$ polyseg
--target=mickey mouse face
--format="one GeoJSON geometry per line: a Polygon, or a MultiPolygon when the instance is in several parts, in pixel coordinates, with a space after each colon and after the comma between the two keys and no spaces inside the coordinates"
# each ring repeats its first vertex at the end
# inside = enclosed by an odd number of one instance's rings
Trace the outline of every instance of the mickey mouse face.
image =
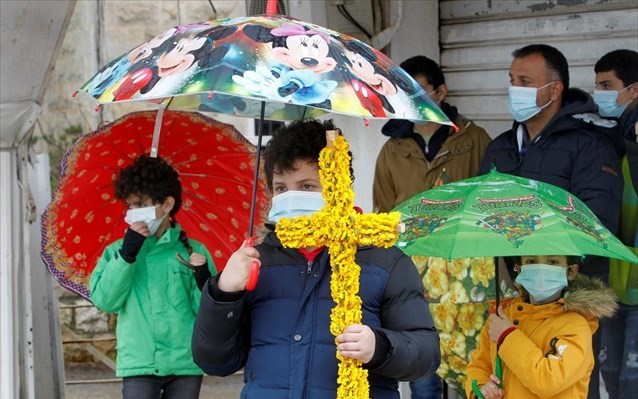
{"type": "Polygon", "coordinates": [[[171,28],[147,42],[137,47],[137,48],[130,52],[128,59],[132,64],[138,61],[148,57],[152,55],[154,49],[158,47],[175,34],[177,28],[171,28]]]}
{"type": "Polygon", "coordinates": [[[336,61],[331,57],[329,57],[329,46],[322,36],[318,35],[294,35],[286,38],[286,47],[277,47],[273,48],[273,53],[276,59],[283,64],[293,69],[307,69],[319,73],[331,71],[336,67],[336,61]]]}
{"type": "Polygon", "coordinates": [[[158,77],[163,77],[177,74],[186,70],[192,66],[197,60],[193,52],[201,48],[205,44],[207,39],[203,37],[198,38],[182,38],[172,50],[162,55],[157,61],[158,72],[157,73],[158,77]]]}
{"type": "Polygon", "coordinates": [[[377,73],[373,64],[366,58],[354,52],[349,52],[347,55],[351,65],[350,69],[357,77],[368,85],[377,92],[384,95],[393,95],[397,93],[395,85],[390,82],[390,80],[381,74],[377,73]]]}

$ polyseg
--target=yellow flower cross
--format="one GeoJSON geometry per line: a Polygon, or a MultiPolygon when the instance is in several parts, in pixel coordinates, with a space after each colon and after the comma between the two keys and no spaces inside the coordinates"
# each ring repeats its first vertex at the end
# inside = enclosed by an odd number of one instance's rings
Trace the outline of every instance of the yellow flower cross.
{"type": "MultiPolygon", "coordinates": [[[[358,246],[375,245],[381,247],[391,247],[397,239],[396,227],[400,219],[400,213],[396,212],[388,214],[357,214],[354,208],[354,193],[351,187],[349,146],[344,137],[336,131],[327,131],[327,145],[321,152],[319,158],[319,172],[325,206],[313,215],[287,219],[282,219],[277,223],[276,232],[283,246],[293,248],[302,248],[324,246],[328,247],[332,270],[330,285],[332,298],[336,304],[331,313],[330,332],[336,337],[350,324],[361,324],[362,320],[361,299],[358,295],[359,287],[360,268],[355,262],[355,255],[358,246]]],[[[337,351],[339,362],[337,399],[369,399],[369,387],[367,379],[367,370],[362,369],[360,361],[341,357],[337,351]]]]}

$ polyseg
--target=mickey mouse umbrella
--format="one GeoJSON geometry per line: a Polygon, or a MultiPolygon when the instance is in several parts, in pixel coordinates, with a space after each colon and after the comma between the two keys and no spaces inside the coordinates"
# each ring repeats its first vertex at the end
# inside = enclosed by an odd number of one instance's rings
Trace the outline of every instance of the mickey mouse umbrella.
{"type": "MultiPolygon", "coordinates": [[[[122,55],[105,66],[79,90],[100,104],[144,100],[163,104],[157,117],[161,120],[162,110],[169,105],[173,108],[217,112],[261,119],[257,147],[261,148],[263,120],[297,120],[320,116],[328,112],[339,113],[365,118],[391,119],[396,118],[453,125],[416,81],[384,54],[354,38],[320,26],[292,18],[270,13],[264,15],[223,19],[174,27],[122,55]]],[[[156,155],[160,132],[155,129],[151,155],[156,155]]],[[[252,222],[247,235],[252,236],[252,222]]],[[[276,2],[269,1],[270,11],[276,2]]],[[[254,175],[256,181],[258,172],[256,168],[254,175]]]]}
{"type": "MultiPolygon", "coordinates": [[[[42,257],[48,268],[61,285],[89,299],[88,285],[89,277],[105,247],[123,236],[127,226],[124,221],[125,205],[114,197],[114,179],[119,170],[129,165],[137,156],[148,153],[151,144],[157,111],[143,111],[129,114],[78,140],[69,150],[63,159],[60,183],[52,201],[42,216],[42,257]]],[[[175,217],[189,237],[198,240],[208,248],[217,267],[223,267],[231,253],[235,251],[244,238],[245,230],[249,223],[251,209],[252,173],[256,160],[256,148],[231,126],[194,112],[166,111],[162,123],[161,156],[178,171],[182,186],[182,206],[175,217]]],[[[261,178],[257,184],[257,222],[264,218],[266,199],[265,182],[261,178]]]]}
{"type": "Polygon", "coordinates": [[[281,15],[260,15],[249,17],[229,18],[174,27],[122,55],[105,66],[79,89],[101,104],[142,100],[160,102],[173,98],[171,108],[218,112],[256,118],[261,116],[261,103],[265,102],[264,118],[275,120],[295,120],[318,116],[327,112],[344,114],[366,118],[396,118],[452,124],[425,92],[406,72],[381,52],[354,38],[317,25],[281,15]]]}

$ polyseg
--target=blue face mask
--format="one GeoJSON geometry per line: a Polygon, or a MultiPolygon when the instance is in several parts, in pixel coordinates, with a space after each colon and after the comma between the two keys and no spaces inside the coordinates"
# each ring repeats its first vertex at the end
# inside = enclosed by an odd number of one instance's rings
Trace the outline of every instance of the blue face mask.
{"type": "Polygon", "coordinates": [[[516,279],[516,283],[520,284],[530,295],[536,304],[543,304],[551,301],[557,299],[563,289],[568,286],[567,273],[567,268],[563,266],[559,266],[543,264],[528,264],[522,266],[519,274],[516,279]]]}
{"type": "Polygon", "coordinates": [[[272,205],[268,219],[276,223],[282,218],[292,218],[306,215],[310,216],[324,207],[325,203],[321,192],[299,191],[288,191],[272,197],[272,205]]]}
{"type": "Polygon", "coordinates": [[[509,106],[509,110],[514,119],[518,122],[522,122],[526,121],[537,114],[543,109],[551,104],[551,99],[548,103],[541,107],[536,104],[537,91],[548,86],[555,82],[551,82],[539,88],[514,86],[510,86],[508,90],[509,106]]]}
{"type": "Polygon", "coordinates": [[[617,104],[618,94],[626,90],[631,86],[628,86],[621,91],[611,90],[595,90],[593,98],[599,109],[599,116],[606,117],[619,118],[623,113],[631,100],[624,104],[617,104]]]}

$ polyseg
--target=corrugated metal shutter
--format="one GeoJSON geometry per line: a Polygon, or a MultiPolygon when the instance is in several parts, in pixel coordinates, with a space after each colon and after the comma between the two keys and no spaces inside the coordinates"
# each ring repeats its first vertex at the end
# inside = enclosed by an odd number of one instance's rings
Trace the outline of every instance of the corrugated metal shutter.
{"type": "Polygon", "coordinates": [[[638,0],[440,0],[441,37],[441,63],[449,90],[448,100],[459,107],[460,112],[472,119],[494,136],[510,128],[512,120],[507,109],[507,88],[509,84],[508,73],[512,51],[531,43],[544,43],[558,48],[566,57],[570,66],[570,85],[592,92],[594,87],[594,64],[604,54],[615,49],[626,48],[638,51],[638,0]]]}

